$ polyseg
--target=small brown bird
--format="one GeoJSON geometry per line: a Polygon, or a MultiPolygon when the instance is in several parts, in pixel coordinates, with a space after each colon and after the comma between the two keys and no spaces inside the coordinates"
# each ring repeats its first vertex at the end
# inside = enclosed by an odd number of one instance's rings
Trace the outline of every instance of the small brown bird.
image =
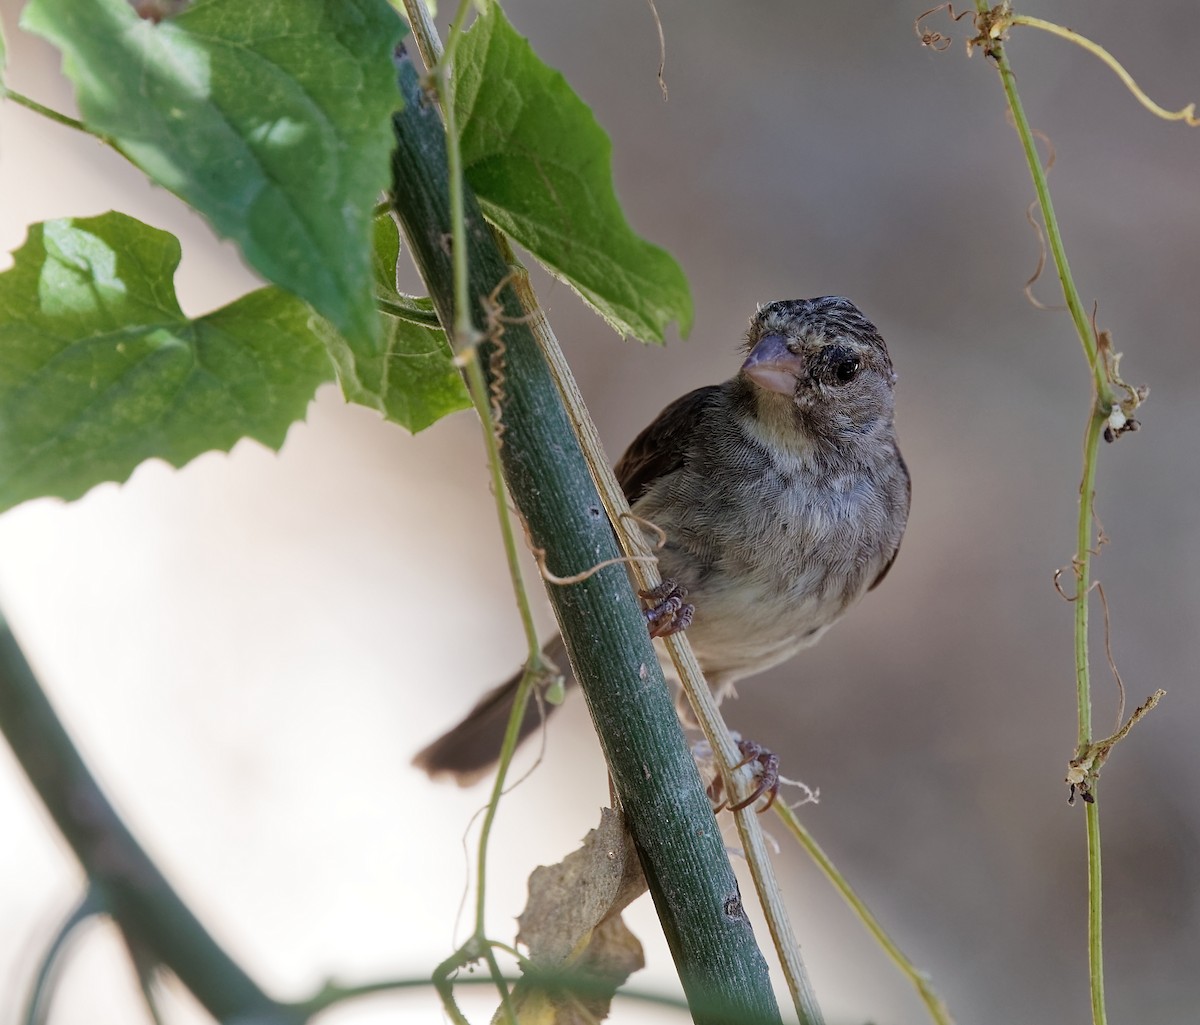
{"type": "MultiPolygon", "coordinates": [[[[911,481],[896,442],[893,423],[895,375],[883,337],[850,300],[832,296],[769,303],[752,318],[740,373],[723,384],[699,388],[670,404],[632,443],[614,470],[635,514],[662,529],[667,541],[659,553],[659,572],[685,592],[691,606],[669,605],[665,622],[648,612],[655,635],[683,624],[708,681],[719,697],[741,678],[776,665],[817,640],[854,602],[883,579],[895,558],[906,525],[911,481]]],[[[485,696],[463,722],[415,756],[414,763],[432,775],[451,774],[463,786],[483,775],[497,758],[520,673],[485,696]]],[[[568,664],[560,637],[546,646],[546,654],[562,668],[568,664]]],[[[523,736],[536,728],[541,719],[531,711],[523,724],[523,736]]]]}

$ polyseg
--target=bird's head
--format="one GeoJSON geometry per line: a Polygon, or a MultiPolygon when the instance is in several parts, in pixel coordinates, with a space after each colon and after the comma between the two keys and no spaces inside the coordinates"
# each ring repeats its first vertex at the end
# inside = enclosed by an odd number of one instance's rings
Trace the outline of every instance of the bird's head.
{"type": "Polygon", "coordinates": [[[892,430],[895,376],[885,342],[875,327],[850,300],[835,295],[804,300],[781,300],[762,306],[752,320],[746,342],[747,355],[739,374],[752,387],[759,413],[783,428],[789,417],[809,443],[855,446],[892,430]]]}

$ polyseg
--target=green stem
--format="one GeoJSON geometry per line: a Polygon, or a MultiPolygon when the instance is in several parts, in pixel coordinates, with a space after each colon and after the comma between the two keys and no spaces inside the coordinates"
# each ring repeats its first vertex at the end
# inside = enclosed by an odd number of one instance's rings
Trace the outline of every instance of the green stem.
{"type": "Polygon", "coordinates": [[[936,1025],[954,1025],[954,1021],[944,1001],[934,988],[928,976],[915,967],[883,927],[793,811],[782,800],[774,804],[776,814],[850,907],[882,949],[914,987],[936,1025]]]}
{"type": "MultiPolygon", "coordinates": [[[[1099,443],[1115,401],[1107,367],[1071,275],[1042,164],[1037,153],[1035,140],[1016,89],[1015,75],[999,40],[988,44],[988,54],[994,58],[1034,184],[1050,248],[1064,296],[1093,377],[1094,392],[1085,439],[1082,480],[1080,488],[1074,573],[1076,581],[1074,631],[1079,754],[1091,743],[1092,726],[1088,645],[1090,573],[1093,529],[1093,507],[1099,443]]],[[[1105,1025],[1106,1015],[1103,985],[1101,854],[1098,809],[1094,801],[1087,803],[1088,885],[1088,958],[1093,1025],[1105,1025]]],[[[974,0],[981,17],[990,13],[985,0],[974,0]]]]}
{"type": "MultiPolygon", "coordinates": [[[[498,811],[509,765],[517,746],[526,705],[534,683],[540,676],[543,668],[538,637],[527,592],[523,581],[516,538],[508,506],[500,456],[500,445],[478,349],[474,347],[469,353],[465,370],[469,392],[481,421],[491,477],[491,488],[495,499],[513,591],[525,631],[528,648],[526,668],[521,680],[505,734],[491,796],[482,821],[477,858],[477,886],[474,936],[482,942],[486,942],[485,910],[487,855],[491,829],[498,811]]],[[[508,994],[500,987],[506,1003],[508,994]]]]}
{"type": "Polygon", "coordinates": [[[453,974],[466,963],[472,959],[468,948],[472,946],[474,938],[468,944],[453,953],[437,966],[432,975],[432,981],[441,1001],[445,1013],[454,1025],[471,1025],[458,1007],[454,997],[454,987],[453,974]]]}
{"type": "Polygon", "coordinates": [[[107,142],[108,140],[101,136],[96,136],[84,123],[45,106],[30,98],[9,88],[4,88],[3,97],[16,103],[55,122],[85,134],[91,135],[107,142]]]}
{"type": "Polygon", "coordinates": [[[125,155],[115,140],[90,128],[83,122],[45,106],[30,98],[5,86],[0,91],[0,96],[13,101],[19,105],[52,121],[87,135],[108,146],[125,157],[125,155]]]}
{"type": "Polygon", "coordinates": [[[453,325],[454,349],[460,352],[467,346],[476,344],[479,336],[472,321],[468,287],[467,247],[464,220],[463,174],[455,107],[453,78],[449,70],[473,0],[461,0],[450,29],[445,50],[432,70],[436,80],[446,128],[449,175],[449,195],[452,241],[453,289],[455,313],[453,325]]]}
{"type": "MultiPolygon", "coordinates": [[[[500,410],[492,404],[477,342],[484,336],[475,328],[471,312],[467,237],[465,221],[462,164],[456,120],[452,78],[449,70],[471,6],[470,0],[462,0],[456,13],[444,51],[432,67],[442,105],[446,131],[454,312],[449,332],[467,382],[469,393],[483,429],[493,496],[514,595],[525,633],[529,652],[503,742],[497,771],[481,827],[476,860],[476,905],[472,938],[438,969],[444,984],[438,987],[449,1014],[457,1014],[449,986],[450,972],[483,955],[500,996],[504,1021],[517,1022],[510,994],[486,933],[486,897],[489,842],[510,765],[520,734],[520,728],[534,683],[544,674],[536,626],[521,570],[519,549],[508,506],[500,454],[500,410]]],[[[428,36],[432,29],[426,22],[413,20],[417,33],[428,36]]],[[[427,37],[421,52],[435,53],[435,47],[427,37]]]]}
{"type": "MultiPolygon", "coordinates": [[[[301,1020],[306,1020],[344,1002],[385,993],[428,988],[431,983],[427,976],[385,980],[350,986],[329,983],[315,996],[294,1006],[301,1020]]],[[[527,975],[517,978],[505,976],[503,980],[506,984],[544,987],[584,997],[592,995],[607,997],[611,995],[611,984],[603,979],[577,972],[563,971],[558,973],[541,970],[534,975],[527,975]]],[[[619,994],[620,999],[686,1012],[687,1005],[670,996],[622,988],[619,994]]],[[[493,980],[483,977],[473,977],[456,980],[458,986],[477,986],[490,985],[493,980]]]]}
{"type": "MultiPolygon", "coordinates": [[[[1114,395],[1098,350],[1096,338],[1071,274],[1062,237],[1055,214],[1045,172],[1036,148],[1036,141],[1017,92],[1015,76],[1003,49],[998,42],[992,49],[1004,91],[1026,158],[1043,218],[1048,243],[1067,305],[1093,375],[1098,402],[1108,413],[1114,404],[1114,395]]],[[[976,0],[976,6],[982,11],[988,9],[982,0],[976,0]]]]}
{"type": "Polygon", "coordinates": [[[441,329],[442,325],[435,312],[431,309],[425,309],[412,302],[398,302],[393,299],[377,295],[375,302],[378,311],[417,326],[433,329],[441,329]]]}
{"type": "MultiPolygon", "coordinates": [[[[1107,1022],[1103,975],[1102,922],[1102,876],[1099,807],[1094,801],[1085,804],[1087,836],[1089,893],[1088,945],[1090,973],[1090,991],[1093,1025],[1103,1025],[1107,1022]]],[[[1093,782],[1091,790],[1094,796],[1096,786],[1093,782]]]]}
{"type": "MultiPolygon", "coordinates": [[[[779,1020],[766,966],[754,940],[707,796],[685,741],[625,568],[610,564],[576,583],[548,590],[576,674],[598,730],[614,783],[696,1021],[701,1024],[779,1020]]],[[[512,285],[512,269],[493,241],[474,197],[464,188],[474,323],[484,334],[480,346],[493,385],[503,384],[504,443],[500,450],[505,480],[535,547],[544,548],[549,563],[561,571],[584,570],[620,555],[572,427],[512,285]],[[504,323],[503,383],[496,372],[493,295],[504,323]]],[[[455,319],[451,261],[443,243],[450,226],[445,125],[421,98],[419,75],[406,57],[397,63],[405,107],[396,117],[393,197],[410,251],[446,323],[455,319]]]]}
{"type": "Polygon", "coordinates": [[[94,916],[105,914],[108,910],[95,886],[89,886],[83,897],[57,931],[43,957],[29,994],[21,1020],[26,1025],[46,1022],[55,979],[59,972],[67,944],[79,926],[94,916]]]}
{"type": "Polygon", "coordinates": [[[484,428],[484,439],[497,515],[500,524],[506,558],[515,598],[520,614],[528,647],[527,667],[541,669],[540,644],[528,594],[523,582],[520,560],[520,551],[509,510],[500,454],[500,441],[480,358],[479,352],[476,348],[470,353],[465,370],[470,394],[484,428]]]}
{"type": "Polygon", "coordinates": [[[1084,444],[1083,473],[1080,487],[1074,572],[1076,584],[1074,602],[1074,637],[1078,724],[1078,742],[1080,752],[1092,741],[1089,650],[1089,594],[1091,587],[1091,557],[1093,549],[1093,510],[1099,446],[1107,421],[1107,413],[1100,408],[1098,401],[1090,412],[1084,444]]]}
{"type": "MultiPolygon", "coordinates": [[[[1079,752],[1083,751],[1092,740],[1088,639],[1089,623],[1090,566],[1092,546],[1093,505],[1099,446],[1108,416],[1098,407],[1098,399],[1089,419],[1084,448],[1084,468],[1080,491],[1075,564],[1075,648],[1079,752]]],[[[1093,779],[1090,783],[1091,801],[1085,802],[1087,837],[1088,898],[1088,945],[1089,979],[1093,1025],[1104,1025],[1107,1021],[1103,977],[1102,916],[1102,860],[1100,840],[1099,809],[1095,802],[1097,782],[1093,779]]]]}
{"type": "MultiPolygon", "coordinates": [[[[755,814],[749,812],[736,816],[758,892],[763,896],[764,911],[801,1021],[807,1025],[819,1025],[822,1019],[779,896],[755,814]]],[[[453,81],[446,78],[445,69],[451,66],[461,36],[466,3],[460,7],[443,52],[434,28],[423,5],[412,0],[404,0],[417,44],[427,66],[435,69],[446,122],[453,236],[457,240],[458,212],[454,189],[461,186],[461,167],[453,98],[453,81]]],[[[508,732],[514,740],[530,687],[536,649],[531,648],[529,668],[522,680],[515,711],[508,732]]],[[[497,799],[502,790],[507,758],[503,758],[493,797],[497,799]]],[[[511,251],[502,235],[495,233],[498,246],[509,262],[513,261],[511,251]]],[[[604,462],[599,445],[596,441],[589,457],[596,466],[604,462]]],[[[536,320],[536,299],[530,296],[525,315],[536,320]]],[[[738,757],[730,741],[726,764],[734,764],[738,757]]],[[[589,420],[585,411],[576,419],[576,428],[581,429],[589,420]]],[[[528,281],[518,275],[517,290],[528,289],[528,281]]],[[[610,503],[606,503],[613,524],[619,524],[610,503]]],[[[489,328],[487,341],[498,341],[497,333],[489,328]]],[[[455,295],[458,295],[458,268],[455,264],[455,295]]],[[[557,352],[557,344],[550,344],[551,353],[557,352]]],[[[605,464],[602,472],[612,478],[605,464]]]]}
{"type": "Polygon", "coordinates": [[[485,958],[488,964],[492,979],[500,991],[502,1016],[497,1016],[502,1025],[519,1025],[515,1009],[512,1002],[511,992],[497,961],[492,947],[489,943],[485,948],[485,958]]]}
{"type": "MultiPolygon", "coordinates": [[[[461,156],[454,107],[453,83],[449,70],[471,6],[471,0],[462,0],[452,24],[445,49],[434,68],[445,119],[452,243],[455,350],[461,353],[469,392],[481,423],[497,516],[500,525],[507,564],[528,647],[527,662],[503,744],[500,762],[482,825],[478,851],[475,937],[486,945],[485,909],[487,852],[489,838],[531,687],[542,667],[538,635],[521,569],[519,549],[509,510],[500,454],[499,408],[493,408],[476,341],[481,337],[472,321],[468,273],[468,255],[461,156]]],[[[501,975],[488,946],[488,960],[497,979],[501,975]]],[[[507,989],[499,985],[505,1006],[509,1010],[507,989]]]]}

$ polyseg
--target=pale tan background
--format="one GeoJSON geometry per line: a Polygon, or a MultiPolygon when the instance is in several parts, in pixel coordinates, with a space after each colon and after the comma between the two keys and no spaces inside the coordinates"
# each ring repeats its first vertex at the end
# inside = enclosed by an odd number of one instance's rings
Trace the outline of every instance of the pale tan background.
{"type": "MultiPolygon", "coordinates": [[[[691,341],[655,351],[613,339],[562,285],[541,290],[613,456],[670,398],[733,372],[739,335],[758,301],[839,292],[852,296],[886,333],[900,374],[898,424],[916,484],[909,533],[893,575],[815,650],[745,688],[728,716],[822,794],[807,821],[908,952],[934,976],[962,1023],[1086,1022],[1082,810],[1067,808],[1061,778],[1074,741],[1070,608],[1052,591],[1052,571],[1070,560],[1088,376],[1065,315],[1031,310],[1020,292],[1037,254],[1023,211],[1033,195],[992,67],[956,46],[940,56],[920,48],[910,26],[924,4],[658,3],[668,41],[669,104],[658,95],[656,36],[646,4],[509,0],[508,13],[548,62],[563,69],[613,136],[618,190],[635,226],[679,256],[695,289],[698,323],[691,341]]],[[[157,463],[72,505],[37,501],[0,518],[0,597],[67,722],[132,824],[218,935],[274,993],[299,998],[330,972],[346,979],[425,974],[449,949],[466,868],[458,839],[484,795],[432,787],[408,768],[408,756],[520,658],[520,637],[499,551],[475,424],[460,415],[413,439],[328,390],[276,456],[251,443],[174,472],[157,463]]],[[[1103,786],[1109,995],[1113,1022],[1168,1023],[1200,1020],[1200,730],[1197,513],[1200,133],[1150,119],[1098,63],[1067,45],[1023,30],[1010,48],[1030,115],[1059,151],[1051,182],[1080,286],[1127,355],[1127,376],[1153,386],[1141,433],[1102,451],[1098,511],[1112,540],[1096,564],[1112,605],[1114,651],[1135,702],[1160,685],[1169,697],[1109,762],[1103,786]]],[[[29,221],[122,208],[182,237],[181,302],[197,315],[253,286],[232,248],[215,243],[201,222],[102,147],[7,105],[0,113],[0,244],[15,249],[29,221]]],[[[565,854],[594,822],[607,787],[579,701],[555,720],[543,766],[505,804],[496,837],[492,932],[508,939],[529,869],[565,854]]],[[[0,754],[0,1016],[11,1015],[43,943],[79,888],[78,872],[6,752],[0,754]]],[[[815,985],[831,1022],[923,1022],[917,1002],[813,869],[789,852],[782,871],[815,985]]],[[[1200,98],[1200,24],[1190,1],[1074,0],[1030,9],[1088,32],[1121,54],[1143,86],[1169,106],[1200,98]]],[[[97,1025],[138,1020],[118,946],[97,928],[72,962],[53,1021],[97,1025]]],[[[14,85],[63,110],[72,106],[52,52],[14,29],[20,3],[2,0],[14,85]]],[[[424,997],[346,1008],[331,1022],[440,1021],[424,997]]],[[[647,905],[633,914],[653,965],[642,985],[669,987],[671,969],[647,905]]],[[[1115,691],[1096,646],[1097,728],[1112,722],[1115,691]]],[[[615,1021],[651,1021],[648,1011],[627,1004],[615,1021]]]]}

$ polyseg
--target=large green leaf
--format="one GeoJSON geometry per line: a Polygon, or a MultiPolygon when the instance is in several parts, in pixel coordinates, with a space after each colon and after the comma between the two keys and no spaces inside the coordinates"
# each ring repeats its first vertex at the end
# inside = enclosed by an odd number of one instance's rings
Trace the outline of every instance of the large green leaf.
{"type": "Polygon", "coordinates": [[[196,0],[181,14],[157,23],[138,18],[127,0],[30,0],[22,25],[52,41],[64,53],[64,69],[75,85],[82,118],[92,128],[113,138],[121,150],[152,177],[205,215],[220,234],[235,239],[251,265],[271,281],[304,298],[333,323],[360,353],[379,352],[382,342],[371,293],[370,216],[379,193],[389,182],[388,158],[393,142],[390,118],[398,100],[390,54],[404,29],[386,0],[288,0],[284,3],[248,3],[243,0],[196,0]]]}
{"type": "Polygon", "coordinates": [[[117,212],[93,218],[34,224],[25,243],[14,255],[15,266],[0,276],[0,510],[41,495],[74,499],[102,481],[123,481],[142,460],[157,456],[178,467],[207,449],[227,450],[245,435],[278,449],[291,422],[302,418],[318,384],[333,377],[328,355],[308,326],[313,314],[302,301],[275,287],[261,289],[197,320],[188,320],[179,309],[171,280],[181,255],[176,238],[117,212]]]}
{"type": "Polygon", "coordinates": [[[687,280],[669,253],[639,238],[629,227],[614,193],[611,172],[611,144],[605,132],[560,73],[543,64],[523,37],[518,35],[495,2],[462,39],[455,62],[455,97],[465,174],[487,216],[581,294],[619,333],[661,342],[666,325],[674,319],[686,336],[694,316],[687,280]]]}
{"type": "Polygon", "coordinates": [[[395,223],[388,217],[376,220],[374,250],[376,288],[382,305],[402,315],[380,313],[385,343],[383,353],[364,357],[354,352],[337,333],[326,327],[323,334],[338,368],[348,399],[377,410],[388,419],[416,433],[448,414],[468,407],[471,403],[444,332],[438,326],[432,300],[400,294],[396,285],[396,265],[399,253],[399,237],[395,223]]]}

